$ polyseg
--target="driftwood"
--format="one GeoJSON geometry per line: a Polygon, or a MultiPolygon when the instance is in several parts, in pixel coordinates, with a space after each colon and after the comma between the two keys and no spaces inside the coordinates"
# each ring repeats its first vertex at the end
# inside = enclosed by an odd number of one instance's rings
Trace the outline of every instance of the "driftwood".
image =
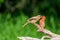
{"type": "MultiPolygon", "coordinates": [[[[39,24],[38,24],[35,22],[38,21],[41,16],[38,15],[38,16],[33,17],[29,19],[28,20],[26,23],[25,25],[24,23],[24,26],[28,24],[29,23],[31,23],[35,25],[38,29],[37,31],[39,32],[43,32],[44,34],[48,34],[48,36],[44,36],[39,40],[44,40],[44,38],[50,38],[50,40],[60,40],[60,35],[54,33],[49,30],[45,29],[43,31],[39,31],[42,29],[39,28],[41,28],[39,24]],[[32,19],[32,20],[31,21],[31,19],[32,19]],[[37,19],[37,20],[36,20],[36,19],[37,19]]],[[[37,39],[36,38],[36,40],[37,40],[37,39]]]]}
{"type": "MultiPolygon", "coordinates": [[[[60,40],[60,35],[53,33],[49,30],[45,29],[43,30],[45,31],[41,31],[42,32],[46,34],[48,34],[48,36],[43,36],[42,39],[46,38],[50,38],[52,40],[60,40]]],[[[33,23],[36,27],[37,25],[38,30],[36,30],[40,32],[40,31],[40,27],[38,24],[34,23],[33,23]]]]}
{"type": "Polygon", "coordinates": [[[31,18],[29,18],[25,24],[22,26],[24,27],[29,23],[33,23],[37,22],[40,18],[42,16],[38,15],[36,16],[35,16],[31,18]]]}
{"type": "Polygon", "coordinates": [[[17,37],[21,40],[39,40],[41,39],[30,37],[17,37]]]}

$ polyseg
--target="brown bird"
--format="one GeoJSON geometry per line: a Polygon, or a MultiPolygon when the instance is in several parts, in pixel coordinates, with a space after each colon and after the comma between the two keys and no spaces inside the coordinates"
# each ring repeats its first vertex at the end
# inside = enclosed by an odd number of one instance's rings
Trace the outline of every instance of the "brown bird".
{"type": "Polygon", "coordinates": [[[40,27],[40,31],[43,31],[45,26],[45,22],[46,18],[45,16],[41,16],[41,19],[39,23],[40,27]]]}

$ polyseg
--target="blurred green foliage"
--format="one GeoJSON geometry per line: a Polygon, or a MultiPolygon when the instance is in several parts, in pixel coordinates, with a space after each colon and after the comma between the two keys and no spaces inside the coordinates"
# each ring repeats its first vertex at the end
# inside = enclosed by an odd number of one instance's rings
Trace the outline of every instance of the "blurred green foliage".
{"type": "Polygon", "coordinates": [[[29,36],[33,37],[40,38],[44,35],[46,35],[46,34],[38,32],[37,33],[37,28],[32,24],[25,25],[27,26],[24,28],[22,27],[24,23],[25,23],[27,19],[33,16],[38,15],[42,15],[46,16],[45,28],[57,34],[60,34],[60,14],[59,16],[60,12],[60,0],[32,0],[34,1],[30,0],[0,0],[0,11],[1,9],[0,14],[0,40],[18,40],[18,38],[16,37],[21,36],[29,36]]]}
{"type": "Polygon", "coordinates": [[[4,3],[4,0],[0,0],[0,5],[3,1],[4,3]]]}

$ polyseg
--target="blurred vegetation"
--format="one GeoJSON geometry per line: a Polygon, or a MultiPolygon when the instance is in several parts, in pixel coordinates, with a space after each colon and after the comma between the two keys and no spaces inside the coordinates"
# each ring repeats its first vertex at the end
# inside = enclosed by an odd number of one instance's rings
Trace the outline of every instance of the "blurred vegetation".
{"type": "Polygon", "coordinates": [[[46,23],[45,21],[46,25],[45,28],[57,34],[60,34],[60,0],[0,0],[0,40],[18,40],[17,37],[20,36],[28,36],[40,38],[41,36],[45,35],[45,34],[37,32],[37,28],[32,26],[35,26],[31,24],[28,24],[24,29],[22,26],[26,21],[27,19],[33,16],[38,15],[45,15],[46,17],[46,23]]]}

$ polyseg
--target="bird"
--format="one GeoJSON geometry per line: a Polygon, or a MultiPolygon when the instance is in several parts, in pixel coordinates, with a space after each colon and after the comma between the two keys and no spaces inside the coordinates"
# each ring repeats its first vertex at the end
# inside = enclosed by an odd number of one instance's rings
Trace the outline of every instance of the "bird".
{"type": "Polygon", "coordinates": [[[45,26],[45,22],[46,18],[45,16],[41,16],[41,18],[39,22],[40,27],[40,31],[43,31],[45,26]]]}

